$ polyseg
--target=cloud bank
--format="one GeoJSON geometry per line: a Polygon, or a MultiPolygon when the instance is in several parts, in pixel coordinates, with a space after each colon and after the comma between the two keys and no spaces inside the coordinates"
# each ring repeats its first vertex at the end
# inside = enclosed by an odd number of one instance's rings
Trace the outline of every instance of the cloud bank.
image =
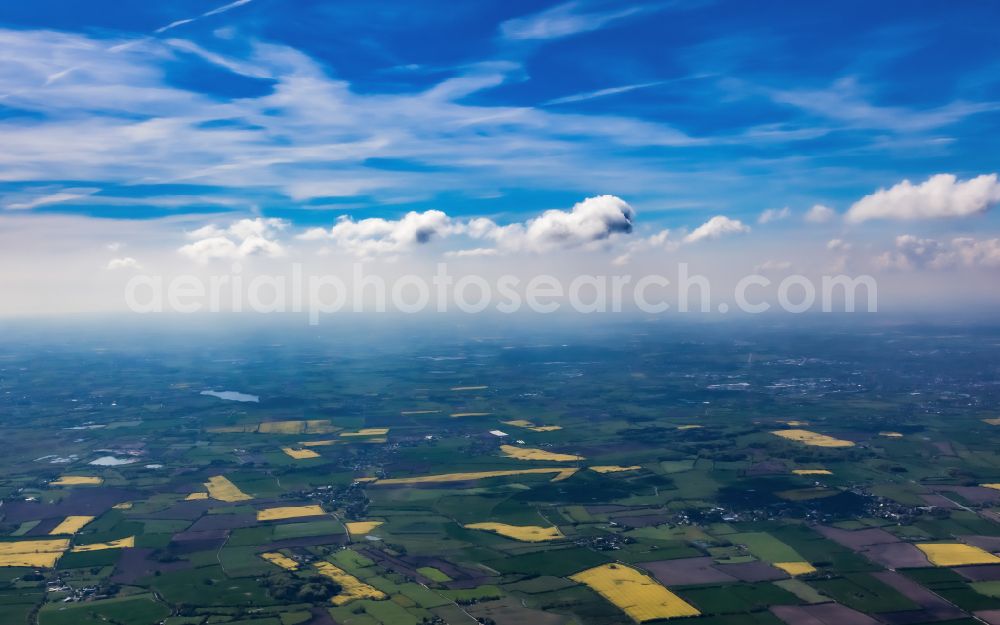
{"type": "Polygon", "coordinates": [[[488,218],[457,219],[437,210],[408,213],[400,219],[369,218],[356,221],[349,216],[342,217],[329,229],[313,228],[300,235],[300,239],[308,241],[327,241],[342,250],[361,258],[397,253],[413,249],[434,240],[462,235],[468,240],[492,246],[457,250],[450,255],[460,257],[495,255],[518,252],[541,253],[559,249],[568,249],[597,244],[617,234],[632,233],[635,211],[627,202],[615,196],[604,195],[585,199],[568,210],[551,209],[527,221],[501,225],[488,218]]]}
{"type": "Polygon", "coordinates": [[[880,268],[907,271],[926,269],[938,270],[964,268],[1000,268],[1000,239],[977,240],[971,237],[956,237],[947,242],[907,234],[898,236],[895,241],[895,250],[889,251],[876,258],[876,266],[880,268]]]}

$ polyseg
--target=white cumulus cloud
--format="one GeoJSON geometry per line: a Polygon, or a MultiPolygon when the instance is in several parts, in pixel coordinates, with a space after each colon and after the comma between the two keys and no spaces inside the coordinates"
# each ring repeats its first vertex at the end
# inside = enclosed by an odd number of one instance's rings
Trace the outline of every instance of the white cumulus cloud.
{"type": "Polygon", "coordinates": [[[751,229],[739,220],[720,215],[716,215],[710,219],[687,235],[684,239],[684,243],[693,243],[704,240],[712,239],[716,239],[729,234],[747,233],[751,229]]]}
{"type": "Polygon", "coordinates": [[[464,226],[440,210],[428,210],[424,212],[411,211],[399,220],[392,220],[381,218],[368,218],[355,221],[351,216],[343,216],[330,229],[316,228],[308,230],[299,237],[305,240],[327,240],[333,242],[336,246],[357,256],[364,257],[401,252],[426,243],[436,237],[443,238],[462,231],[464,226]]]}
{"type": "Polygon", "coordinates": [[[780,209],[771,208],[763,211],[758,218],[757,222],[760,224],[765,224],[785,219],[789,217],[791,213],[790,209],[787,206],[780,209]]]}
{"type": "Polygon", "coordinates": [[[882,188],[856,202],[847,213],[847,220],[854,223],[875,219],[910,220],[952,217],[962,217],[984,212],[1000,201],[1000,184],[995,173],[960,181],[953,174],[939,174],[932,176],[922,183],[914,185],[907,179],[887,189],[882,188]]]}
{"type": "Polygon", "coordinates": [[[489,220],[473,220],[470,235],[496,240],[500,248],[512,251],[524,250],[537,252],[578,247],[607,240],[616,233],[628,234],[632,232],[635,211],[627,202],[613,195],[603,195],[585,199],[572,207],[569,211],[552,209],[522,224],[514,224],[507,226],[490,226],[489,220]]]}
{"type": "Polygon", "coordinates": [[[141,267],[140,263],[135,259],[131,257],[114,258],[108,263],[106,268],[109,270],[134,269],[140,269],[141,267]]]}
{"type": "Polygon", "coordinates": [[[249,218],[234,222],[226,228],[220,228],[213,224],[205,226],[187,234],[192,243],[185,245],[178,250],[180,254],[200,263],[206,263],[213,260],[233,260],[253,256],[279,257],[285,255],[285,249],[275,238],[277,234],[287,228],[288,224],[285,220],[272,218],[249,218]]]}
{"type": "Polygon", "coordinates": [[[298,237],[304,240],[331,242],[334,247],[359,257],[371,257],[408,251],[433,240],[461,236],[468,242],[474,242],[475,248],[446,252],[452,257],[489,256],[521,252],[536,253],[590,246],[606,241],[617,234],[629,234],[632,230],[635,211],[627,202],[615,196],[604,195],[585,199],[568,210],[552,209],[525,221],[502,225],[489,218],[481,217],[469,219],[454,218],[439,210],[408,213],[400,219],[371,218],[356,220],[347,216],[340,218],[332,228],[312,228],[298,237]]]}
{"type": "Polygon", "coordinates": [[[816,204],[807,212],[804,218],[807,222],[819,224],[826,223],[832,220],[836,215],[836,210],[821,204],[816,204]]]}

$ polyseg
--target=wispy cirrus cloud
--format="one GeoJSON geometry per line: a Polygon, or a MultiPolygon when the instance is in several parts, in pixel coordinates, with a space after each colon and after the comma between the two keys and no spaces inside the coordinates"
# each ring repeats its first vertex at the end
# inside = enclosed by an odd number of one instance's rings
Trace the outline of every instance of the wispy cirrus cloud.
{"type": "Polygon", "coordinates": [[[1000,110],[1000,102],[970,102],[957,100],[941,106],[928,108],[911,108],[900,106],[879,105],[872,102],[872,96],[860,83],[856,77],[850,76],[836,80],[829,88],[813,89],[773,88],[763,90],[776,102],[793,106],[806,112],[852,127],[863,129],[878,129],[901,133],[925,132],[942,128],[977,114],[1000,110]]]}
{"type": "Polygon", "coordinates": [[[542,104],[548,106],[573,103],[611,96],[627,93],[634,91],[664,84],[664,81],[654,81],[620,86],[579,93],[549,100],[542,104]]]}
{"type": "Polygon", "coordinates": [[[0,30],[0,41],[10,53],[10,60],[0,72],[0,92],[8,93],[6,105],[37,115],[31,121],[0,119],[6,149],[0,154],[0,180],[34,183],[62,180],[86,180],[101,184],[201,184],[236,190],[264,189],[294,200],[362,196],[392,203],[400,198],[424,198],[458,189],[478,196],[511,186],[552,189],[586,187],[640,189],[659,194],[699,175],[688,166],[676,175],[648,161],[634,148],[674,149],[759,142],[743,135],[696,137],[664,123],[614,115],[589,115],[549,111],[538,108],[465,103],[466,96],[516,78],[520,65],[509,62],[477,63],[420,91],[389,94],[358,93],[349,82],[331,77],[326,67],[292,47],[258,42],[238,58],[181,40],[153,41],[109,55],[106,41],[69,33],[0,30]],[[267,87],[260,96],[224,99],[169,83],[162,65],[190,53],[205,63],[248,78],[266,77],[267,87]],[[72,61],[81,68],[41,89],[37,85],[72,61]],[[374,159],[410,165],[389,171],[372,165],[374,159]]]}
{"type": "Polygon", "coordinates": [[[44,190],[19,194],[20,198],[6,203],[2,207],[8,210],[29,210],[48,205],[78,201],[87,198],[100,190],[95,188],[68,188],[58,191],[44,190]]]}
{"type": "Polygon", "coordinates": [[[234,0],[236,1],[223,5],[190,18],[185,18],[176,20],[156,29],[153,33],[160,34],[165,32],[196,21],[205,18],[221,14],[244,5],[249,4],[253,0],[234,0]]]}
{"type": "Polygon", "coordinates": [[[643,11],[642,7],[613,8],[609,10],[591,9],[583,2],[574,1],[561,4],[541,12],[509,20],[501,24],[500,31],[503,37],[510,40],[542,40],[555,39],[598,30],[614,22],[637,14],[643,11]]]}

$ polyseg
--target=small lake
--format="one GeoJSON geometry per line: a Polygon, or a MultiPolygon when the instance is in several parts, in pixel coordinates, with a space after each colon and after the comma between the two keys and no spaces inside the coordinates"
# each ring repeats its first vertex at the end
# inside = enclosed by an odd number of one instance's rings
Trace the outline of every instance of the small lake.
{"type": "Polygon", "coordinates": [[[232,391],[222,391],[206,390],[201,392],[201,395],[213,396],[223,400],[242,402],[250,402],[259,403],[259,398],[258,396],[232,391]]]}
{"type": "Polygon", "coordinates": [[[118,466],[130,464],[136,462],[136,460],[131,458],[118,458],[114,456],[102,456],[90,462],[89,465],[104,466],[118,466]]]}

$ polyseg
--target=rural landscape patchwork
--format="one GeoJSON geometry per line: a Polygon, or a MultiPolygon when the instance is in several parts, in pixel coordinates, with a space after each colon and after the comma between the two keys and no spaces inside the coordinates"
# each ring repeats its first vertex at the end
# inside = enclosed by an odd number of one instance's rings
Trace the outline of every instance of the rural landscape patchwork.
{"type": "Polygon", "coordinates": [[[74,329],[73,335],[31,333],[0,348],[0,402],[5,418],[0,543],[0,622],[48,625],[240,623],[246,625],[479,623],[600,624],[681,620],[699,625],[989,623],[1000,617],[1000,479],[996,331],[957,333],[951,328],[899,326],[830,329],[722,328],[695,324],[678,332],[630,326],[481,335],[442,328],[403,342],[405,332],[233,330],[214,338],[74,329]]]}
{"type": "Polygon", "coordinates": [[[0,0],[0,625],[1000,625],[1000,0],[168,0],[0,0]]]}

